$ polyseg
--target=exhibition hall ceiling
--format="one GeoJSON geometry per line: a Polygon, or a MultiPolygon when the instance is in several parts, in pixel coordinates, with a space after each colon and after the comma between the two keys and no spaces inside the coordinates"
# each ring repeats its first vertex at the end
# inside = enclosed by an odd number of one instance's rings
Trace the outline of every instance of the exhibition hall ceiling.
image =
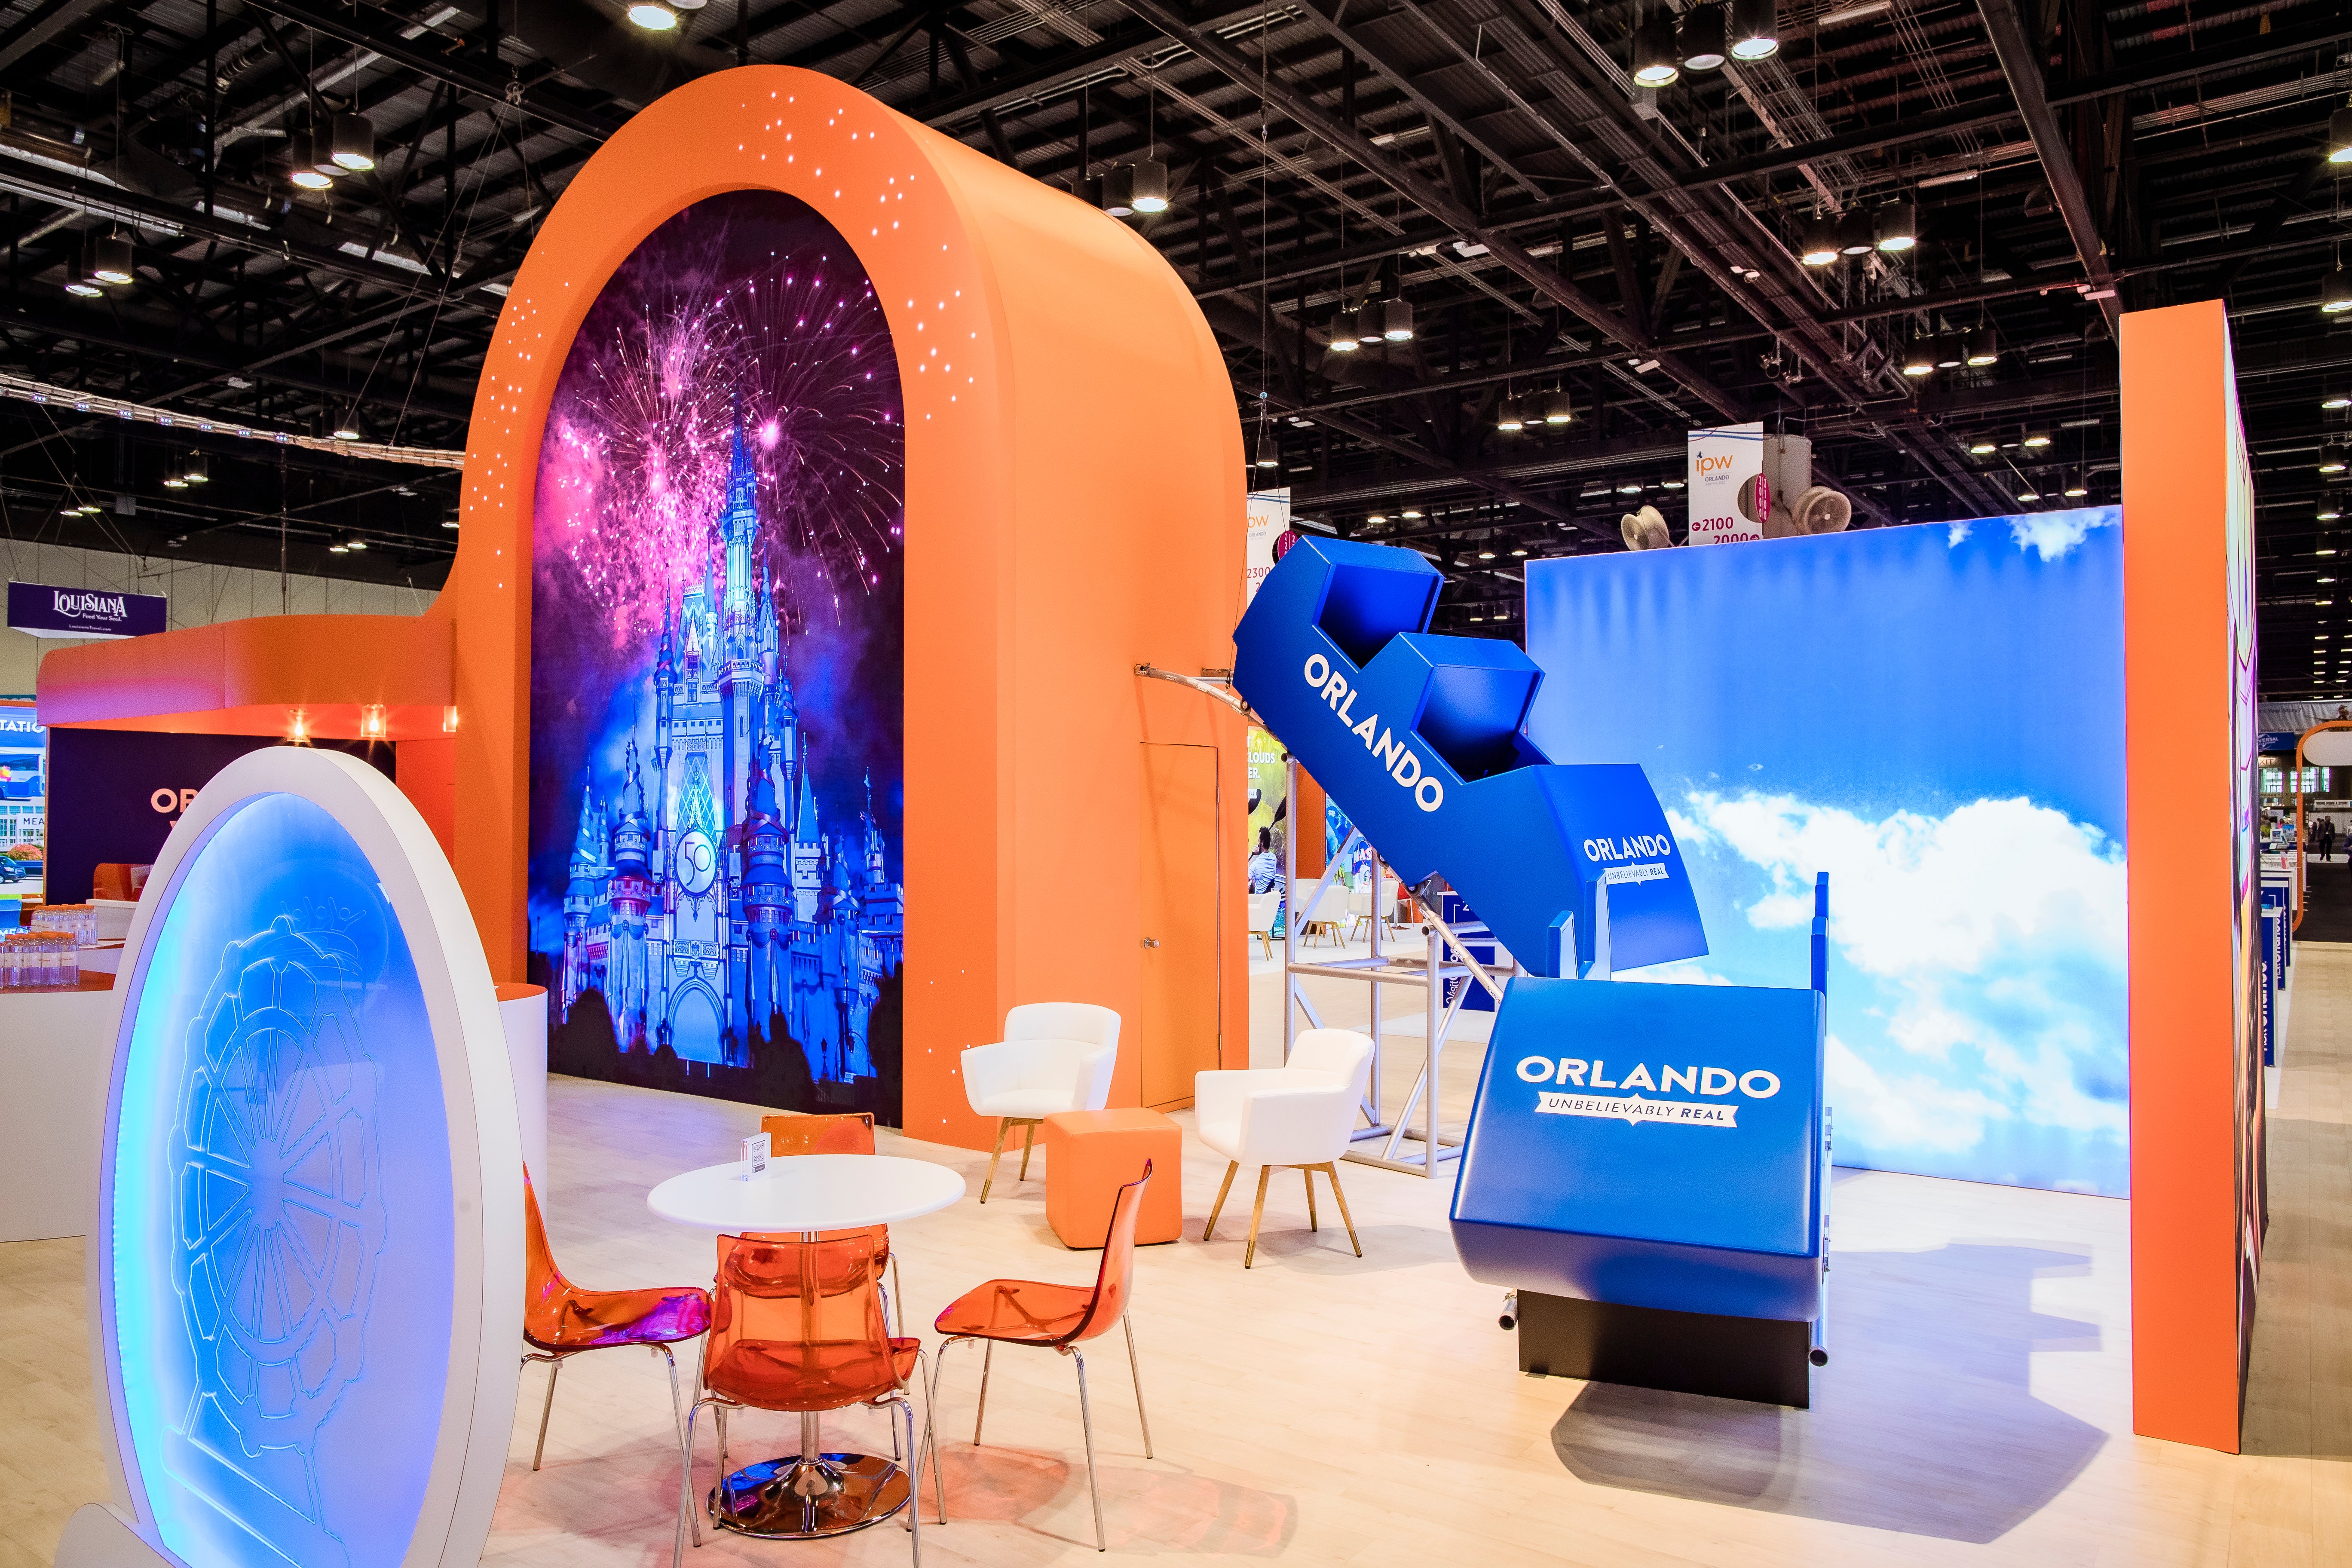
{"type": "MultiPolygon", "coordinates": [[[[1518,595],[1524,559],[1619,547],[1619,515],[1647,500],[1678,526],[1685,430],[1751,420],[1813,437],[1817,477],[1854,498],[1856,527],[2116,500],[2116,320],[2125,310],[2227,298],[2260,509],[2266,697],[2336,696],[2338,609],[2330,568],[2345,473],[2322,471],[2352,422],[2352,310],[2324,311],[2343,231],[2329,120],[2352,93],[2352,13],[2338,0],[2196,12],[2182,0],[1811,0],[1569,5],[1560,0],[1314,0],[1197,9],[1172,0],[640,4],[575,0],[381,5],[308,0],[12,0],[0,9],[0,218],[9,238],[0,376],[172,412],[170,427],[59,395],[0,397],[0,489],[9,537],[434,586],[455,548],[456,471],[349,455],[333,439],[461,449],[475,380],[506,288],[545,212],[614,128],[671,85],[741,61],[793,64],[840,79],[1037,179],[1118,206],[1192,288],[1228,358],[1254,486],[1288,486],[1301,525],[1423,549],[1448,576],[1441,628],[1518,595]],[[190,418],[316,436],[315,447],[190,429],[190,418]]],[[[1153,432],[1135,430],[1136,474],[1148,483],[1153,432]]]]}

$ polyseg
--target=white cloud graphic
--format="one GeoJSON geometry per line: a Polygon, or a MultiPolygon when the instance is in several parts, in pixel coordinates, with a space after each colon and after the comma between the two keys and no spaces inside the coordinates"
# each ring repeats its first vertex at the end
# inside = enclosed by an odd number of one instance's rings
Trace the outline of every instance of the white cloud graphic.
{"type": "Polygon", "coordinates": [[[2120,1147],[2126,1133],[2125,868],[2121,847],[2100,829],[2025,798],[1977,800],[1940,816],[1902,810],[1875,820],[1790,796],[1691,792],[1670,819],[1687,858],[1745,862],[1762,880],[1747,903],[1708,911],[1719,934],[1717,963],[1744,979],[1738,932],[1720,929],[1728,915],[1759,932],[1801,932],[1812,918],[1814,873],[1830,873],[1832,950],[1845,967],[1832,987],[1840,1030],[1830,1049],[1831,1091],[1842,1149],[1860,1148],[1865,1163],[2002,1180],[2011,1163],[2048,1164],[2037,1184],[2120,1190],[2120,1147]]]}
{"type": "Polygon", "coordinates": [[[2057,561],[2083,542],[2093,530],[2119,525],[2119,510],[2112,508],[2087,508],[2059,511],[2018,515],[2008,519],[2012,537],[2021,549],[2038,551],[2044,562],[2057,561]]]}

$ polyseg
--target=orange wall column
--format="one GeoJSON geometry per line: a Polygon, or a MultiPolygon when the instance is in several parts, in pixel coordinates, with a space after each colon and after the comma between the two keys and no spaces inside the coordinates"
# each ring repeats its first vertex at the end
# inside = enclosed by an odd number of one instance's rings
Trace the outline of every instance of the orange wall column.
{"type": "Polygon", "coordinates": [[[2230,528],[2237,477],[2242,459],[2224,309],[2218,301],[2127,314],[2121,320],[2127,803],[2134,1431],[2233,1452],[2239,1448],[2241,1296],[2239,1057],[2245,977],[2232,959],[2237,879],[2259,871],[2233,865],[2232,781],[2252,741],[2238,713],[2240,629],[2232,626],[2230,528]]]}

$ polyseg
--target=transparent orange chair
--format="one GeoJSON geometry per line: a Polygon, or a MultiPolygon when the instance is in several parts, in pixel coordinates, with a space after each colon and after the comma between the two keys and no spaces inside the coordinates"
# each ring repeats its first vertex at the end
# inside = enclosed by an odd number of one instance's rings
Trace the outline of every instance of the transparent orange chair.
{"type": "MultiPolygon", "coordinates": [[[[973,1442],[980,1445],[993,1344],[1003,1342],[1051,1349],[1072,1358],[1076,1365],[1091,1496],[1098,1551],[1108,1550],[1096,1467],[1084,1359],[1079,1345],[1119,1327],[1125,1330],[1146,1458],[1153,1457],[1128,1307],[1131,1296],[1136,1228],[1143,1194],[1153,1172],[1148,1160],[1139,1179],[1120,1188],[1107,1235],[1097,1280],[1092,1288],[1001,1279],[991,1280],[967,1292],[940,1313],[934,1327],[945,1337],[933,1367],[931,1409],[937,1409],[937,1382],[950,1347],[974,1340],[987,1345],[973,1442]]],[[[943,1496],[939,1513],[945,1518],[943,1496]]]]}
{"type": "MultiPolygon", "coordinates": [[[[772,1154],[776,1157],[818,1154],[876,1154],[875,1118],[869,1113],[769,1115],[762,1118],[761,1130],[770,1135],[772,1154]]],[[[893,1324],[903,1333],[902,1296],[897,1260],[889,1249],[887,1226],[878,1225],[854,1231],[821,1232],[820,1239],[838,1239],[859,1234],[869,1235],[875,1243],[875,1266],[887,1265],[891,1282],[885,1292],[885,1303],[893,1324]]],[[[769,1239],[799,1241],[798,1235],[775,1235],[769,1239]]]]}
{"type": "Polygon", "coordinates": [[[684,1447],[687,1418],[679,1397],[675,1358],[667,1346],[703,1335],[710,1321],[711,1299],[705,1290],[692,1286],[617,1290],[590,1290],[571,1283],[553,1262],[527,1167],[524,1175],[527,1261],[524,1338],[533,1350],[522,1356],[522,1363],[543,1362],[551,1368],[531,1468],[540,1469],[557,1379],[566,1358],[601,1349],[643,1346],[668,1363],[674,1422],[684,1447]]]}
{"type": "MultiPolygon", "coordinates": [[[[678,1563],[691,1521],[695,1543],[700,1545],[692,1473],[693,1430],[699,1413],[760,1409],[800,1414],[799,1453],[730,1473],[723,1424],[712,1518],[726,1528],[754,1536],[793,1539],[832,1534],[877,1521],[906,1506],[915,1562],[919,1564],[919,1484],[923,1455],[932,1449],[929,1419],[918,1444],[910,1380],[925,1374],[921,1341],[887,1334],[878,1288],[880,1264],[872,1240],[863,1230],[818,1240],[720,1235],[710,1324],[698,1396],[686,1415],[687,1466],[673,1562],[678,1563]],[[859,1405],[888,1409],[905,1420],[904,1445],[893,1421],[893,1459],[823,1451],[818,1415],[859,1405]]],[[[942,1521],[945,1498],[932,1455],[942,1521]]]]}

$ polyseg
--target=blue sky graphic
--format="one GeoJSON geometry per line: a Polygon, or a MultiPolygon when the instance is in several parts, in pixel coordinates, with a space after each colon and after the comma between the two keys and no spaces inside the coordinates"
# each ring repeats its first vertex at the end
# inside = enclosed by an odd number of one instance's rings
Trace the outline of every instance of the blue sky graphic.
{"type": "Polygon", "coordinates": [[[1607,554],[1529,563],[1528,649],[1548,671],[1529,731],[1557,762],[1641,762],[1675,822],[1709,935],[1710,956],[1626,978],[1801,986],[1814,872],[1831,872],[1830,1087],[1839,1163],[2116,1195],[2127,1194],[2120,510],[2102,508],[1734,545],[1607,554]]]}

